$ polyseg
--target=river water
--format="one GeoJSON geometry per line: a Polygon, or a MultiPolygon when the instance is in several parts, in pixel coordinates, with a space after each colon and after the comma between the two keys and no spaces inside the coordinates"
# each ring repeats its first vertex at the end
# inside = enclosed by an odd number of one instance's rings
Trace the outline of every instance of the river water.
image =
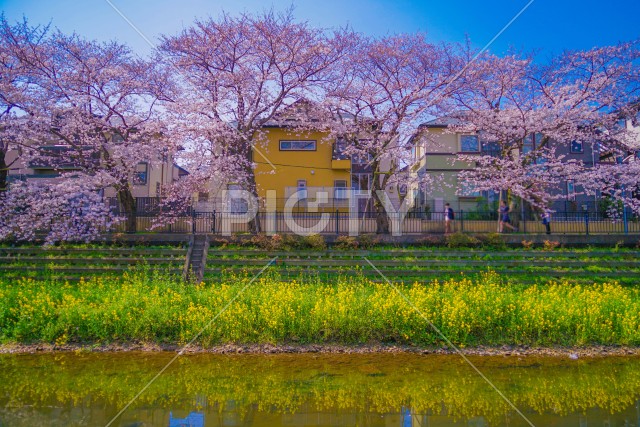
{"type": "MultiPolygon", "coordinates": [[[[161,375],[113,422],[112,426],[192,426],[399,426],[525,426],[529,425],[485,380],[458,356],[384,354],[215,355],[203,354],[181,356],[161,375]]],[[[0,355],[0,426],[105,426],[174,357],[172,353],[121,352],[117,353],[69,353],[26,355],[0,355]]],[[[588,359],[511,357],[470,357],[472,361],[521,412],[534,426],[609,426],[640,427],[640,357],[615,357],[588,359]]]]}

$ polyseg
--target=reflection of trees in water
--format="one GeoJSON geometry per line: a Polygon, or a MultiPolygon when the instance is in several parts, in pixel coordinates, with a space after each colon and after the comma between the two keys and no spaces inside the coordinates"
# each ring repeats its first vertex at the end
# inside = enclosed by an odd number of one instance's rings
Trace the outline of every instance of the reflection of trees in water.
{"type": "MultiPolygon", "coordinates": [[[[509,409],[501,398],[478,376],[456,356],[380,355],[285,355],[271,356],[251,355],[235,356],[199,355],[182,357],[143,394],[133,406],[138,412],[150,407],[174,412],[176,418],[186,416],[190,411],[217,414],[217,418],[242,425],[252,425],[257,413],[278,414],[281,421],[288,416],[292,422],[305,414],[324,414],[339,413],[356,414],[366,426],[366,414],[395,414],[400,424],[403,416],[401,407],[409,408],[416,419],[426,416],[469,420],[478,416],[494,425],[503,424],[509,409]]],[[[27,356],[0,355],[0,407],[22,407],[33,404],[36,408],[70,406],[116,409],[123,406],[170,358],[172,354],[66,354],[27,356]]],[[[479,368],[520,408],[531,414],[575,415],[587,413],[597,407],[610,414],[635,412],[640,389],[640,358],[613,358],[581,360],[522,358],[476,358],[479,368]]]]}

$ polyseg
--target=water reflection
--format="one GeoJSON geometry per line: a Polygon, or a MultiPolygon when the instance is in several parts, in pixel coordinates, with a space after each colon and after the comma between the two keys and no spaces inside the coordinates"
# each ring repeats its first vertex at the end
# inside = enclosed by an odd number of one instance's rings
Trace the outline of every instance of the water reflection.
{"type": "Polygon", "coordinates": [[[204,417],[204,413],[194,412],[189,413],[186,417],[182,418],[175,418],[172,412],[170,412],[169,417],[169,427],[205,427],[204,417]]]}
{"type": "MultiPolygon", "coordinates": [[[[383,355],[318,355],[238,356],[198,355],[181,358],[143,394],[115,424],[121,426],[198,426],[369,426],[373,427],[464,426],[527,426],[526,422],[508,407],[497,394],[462,361],[454,356],[383,355]]],[[[170,358],[173,354],[119,353],[110,354],[0,355],[0,426],[66,426],[105,425],[170,358]]],[[[577,361],[555,358],[512,358],[478,358],[472,359],[536,426],[640,426],[640,358],[581,359],[577,361]]]]}

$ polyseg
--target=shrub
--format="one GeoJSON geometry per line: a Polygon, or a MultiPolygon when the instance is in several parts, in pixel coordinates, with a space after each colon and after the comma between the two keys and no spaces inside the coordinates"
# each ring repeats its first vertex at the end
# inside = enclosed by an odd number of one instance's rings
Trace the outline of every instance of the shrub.
{"type": "Polygon", "coordinates": [[[359,243],[354,237],[342,235],[337,237],[333,245],[334,248],[344,250],[354,250],[358,249],[359,243]]]}
{"type": "Polygon", "coordinates": [[[560,242],[556,241],[544,240],[543,250],[548,251],[552,251],[558,247],[559,245],[560,247],[560,242]]]}
{"type": "Polygon", "coordinates": [[[502,237],[499,233],[490,233],[481,237],[482,244],[483,246],[495,249],[505,249],[507,245],[506,244],[502,237]]]}
{"type": "Polygon", "coordinates": [[[529,250],[533,248],[534,242],[532,241],[523,240],[521,243],[523,247],[525,250],[529,250]]]}
{"type": "Polygon", "coordinates": [[[271,238],[271,246],[272,250],[281,250],[283,247],[283,240],[282,236],[278,234],[274,234],[271,238]]]}
{"type": "Polygon", "coordinates": [[[306,248],[317,250],[323,250],[327,248],[325,240],[323,236],[319,234],[314,234],[307,236],[303,236],[302,241],[306,248]]]}
{"type": "Polygon", "coordinates": [[[303,249],[307,247],[302,237],[294,234],[282,234],[281,237],[281,249],[287,250],[298,249],[303,249]]]}
{"type": "Polygon", "coordinates": [[[255,234],[250,240],[250,244],[264,250],[274,250],[273,243],[273,238],[264,234],[255,234]]]}
{"type": "Polygon", "coordinates": [[[446,243],[449,248],[471,248],[480,246],[481,243],[480,240],[475,237],[462,233],[458,232],[446,236],[446,243]]]}
{"type": "Polygon", "coordinates": [[[235,243],[233,238],[212,237],[209,241],[210,246],[214,247],[218,247],[222,249],[226,248],[229,244],[235,243]]]}
{"type": "Polygon", "coordinates": [[[419,246],[444,246],[446,243],[446,238],[440,235],[430,235],[416,241],[416,245],[419,246]]]}
{"type": "Polygon", "coordinates": [[[363,235],[358,236],[358,246],[362,249],[369,249],[373,247],[379,243],[379,239],[376,237],[372,235],[367,234],[363,234],[363,235]]]}

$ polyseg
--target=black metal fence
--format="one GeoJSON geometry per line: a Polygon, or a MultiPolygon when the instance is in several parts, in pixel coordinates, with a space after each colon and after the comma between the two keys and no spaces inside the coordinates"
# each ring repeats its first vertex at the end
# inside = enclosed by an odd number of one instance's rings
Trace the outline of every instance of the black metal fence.
{"type": "MultiPolygon", "coordinates": [[[[257,226],[260,231],[274,233],[321,234],[376,233],[379,228],[379,220],[374,212],[356,214],[337,210],[333,212],[290,212],[257,212],[252,224],[248,215],[225,212],[201,212],[191,211],[186,215],[171,217],[163,217],[155,214],[141,213],[136,214],[136,231],[141,232],[188,233],[208,233],[224,235],[249,232],[257,226]]],[[[549,227],[543,224],[539,215],[534,213],[510,213],[510,225],[500,225],[497,212],[467,212],[459,210],[454,212],[454,218],[450,223],[449,232],[494,233],[502,228],[502,232],[529,234],[543,234],[549,232],[553,234],[640,234],[640,219],[635,216],[616,218],[610,218],[601,213],[591,212],[552,212],[549,227]]],[[[389,231],[404,234],[432,234],[445,233],[446,229],[444,213],[420,213],[410,212],[404,216],[389,214],[388,219],[389,231]]],[[[126,232],[126,221],[122,220],[114,231],[126,232]]]]}

